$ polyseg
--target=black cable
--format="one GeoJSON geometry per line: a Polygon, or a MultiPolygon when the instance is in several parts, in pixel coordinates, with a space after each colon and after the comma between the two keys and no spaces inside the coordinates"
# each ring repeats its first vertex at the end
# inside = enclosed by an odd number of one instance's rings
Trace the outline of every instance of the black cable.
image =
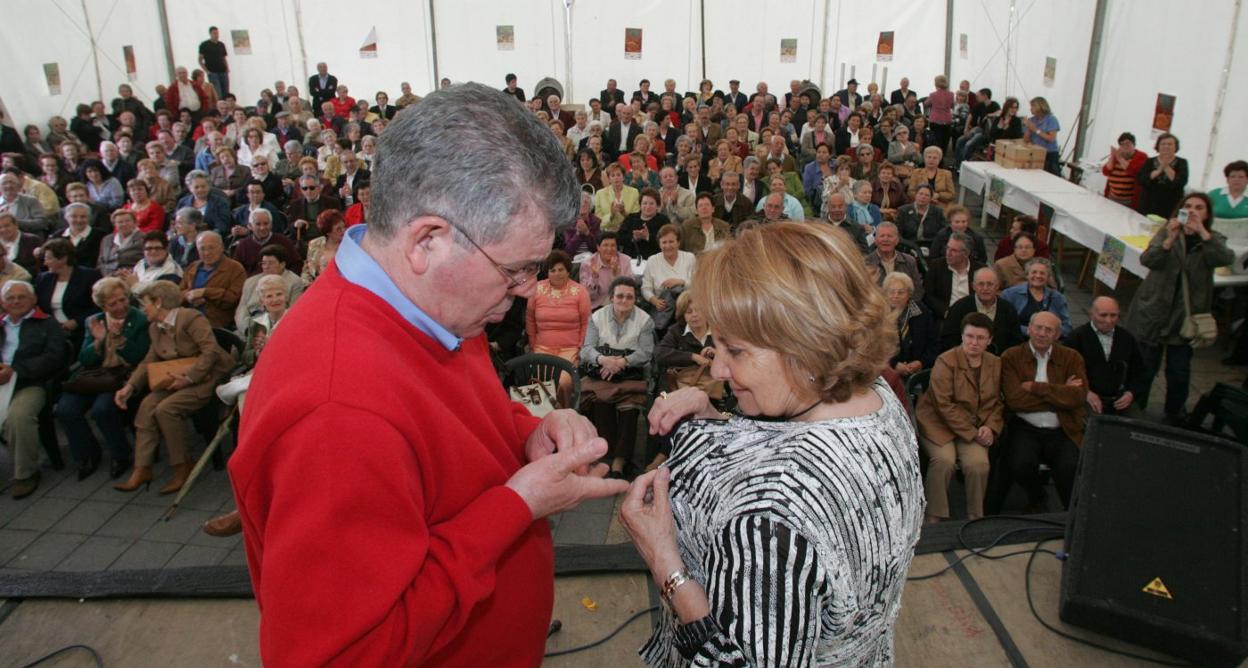
{"type": "Polygon", "coordinates": [[[77,649],[85,650],[91,654],[97,668],[103,668],[104,664],[100,654],[93,648],[87,645],[79,644],[75,644],[61,648],[30,663],[24,665],[23,668],[32,668],[49,660],[61,654],[77,649]]]}
{"type": "Polygon", "coordinates": [[[1036,555],[1041,551],[1048,552],[1050,551],[1041,549],[1041,545],[1049,539],[1038,541],[1030,551],[1031,555],[1027,563],[1024,576],[1026,597],[1031,613],[1042,626],[1051,632],[1066,639],[1091,647],[1121,656],[1166,666],[1172,666],[1182,668],[1187,668],[1193,664],[1168,661],[1145,656],[1117,649],[1093,642],[1067,633],[1047,623],[1038,613],[1035,606],[1031,590],[1031,574],[1036,555]]]}
{"type": "Polygon", "coordinates": [[[1064,524],[1053,520],[1023,516],[1006,516],[1002,515],[980,518],[968,521],[961,526],[957,533],[959,543],[968,553],[938,571],[920,576],[907,577],[907,581],[921,581],[931,579],[942,575],[968,559],[976,556],[992,560],[1027,554],[1031,550],[1024,550],[998,555],[989,555],[985,553],[998,546],[1006,538],[1015,534],[1032,531],[1053,531],[1057,528],[1064,528],[1064,524]],[[995,520],[1007,520],[1032,522],[1046,526],[1020,527],[1006,531],[999,535],[984,548],[971,548],[966,542],[964,532],[967,527],[973,524],[985,522],[995,520]]]}
{"type": "Polygon", "coordinates": [[[547,658],[567,655],[587,650],[596,647],[605,643],[614,637],[630,624],[639,618],[647,614],[658,610],[659,606],[654,606],[639,611],[631,616],[617,627],[608,635],[594,642],[579,646],[566,649],[548,652],[543,656],[547,658]]]}

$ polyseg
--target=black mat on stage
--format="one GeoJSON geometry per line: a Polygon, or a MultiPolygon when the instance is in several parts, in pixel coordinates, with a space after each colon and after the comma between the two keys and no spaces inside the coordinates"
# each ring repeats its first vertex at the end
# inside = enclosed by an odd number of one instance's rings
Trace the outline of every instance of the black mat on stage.
{"type": "MultiPolygon", "coordinates": [[[[175,569],[89,572],[85,573],[40,572],[19,575],[12,572],[0,575],[0,598],[249,598],[253,595],[247,569],[240,565],[175,569]]],[[[630,543],[609,545],[561,545],[555,547],[555,575],[580,575],[597,573],[648,572],[647,568],[630,543]]],[[[1007,531],[1042,525],[1024,518],[1006,517],[990,518],[973,523],[963,532],[967,546],[984,547],[1007,531]]],[[[917,555],[960,549],[958,533],[966,522],[945,522],[924,527],[916,549],[917,555]]],[[[1039,532],[1018,532],[1004,539],[1001,545],[1032,542],[1039,532]]],[[[1065,525],[1066,513],[1031,515],[1030,520],[1047,520],[1065,525]]],[[[1059,527],[1050,526],[1050,530],[1059,531],[1059,527]]]]}

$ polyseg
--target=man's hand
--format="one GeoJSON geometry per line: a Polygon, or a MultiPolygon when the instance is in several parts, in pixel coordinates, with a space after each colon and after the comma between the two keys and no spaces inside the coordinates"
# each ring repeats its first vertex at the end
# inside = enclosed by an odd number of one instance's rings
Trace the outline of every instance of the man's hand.
{"type": "Polygon", "coordinates": [[[1072,375],[1067,379],[1066,384],[1067,386],[1076,387],[1083,387],[1084,383],[1079,377],[1072,375]]]}
{"type": "Polygon", "coordinates": [[[992,445],[995,439],[995,435],[989,427],[985,426],[980,426],[975,437],[975,441],[981,445],[987,447],[992,445]]]}
{"type": "Polygon", "coordinates": [[[231,235],[235,237],[243,237],[248,235],[251,233],[247,227],[239,225],[234,225],[231,229],[231,235]]]}
{"type": "Polygon", "coordinates": [[[1024,381],[1021,383],[1021,387],[1024,391],[1029,393],[1033,391],[1034,381],[1024,381]]]}
{"type": "Polygon", "coordinates": [[[190,378],[183,374],[172,376],[172,380],[168,386],[167,389],[171,391],[177,391],[186,388],[192,384],[190,378]]]}
{"type": "MultiPolygon", "coordinates": [[[[1130,391],[1125,391],[1113,404],[1114,408],[1120,411],[1127,410],[1132,404],[1134,400],[1134,394],[1130,391]]],[[[1088,392],[1090,396],[1092,393],[1088,392]]]]}
{"type": "Polygon", "coordinates": [[[128,400],[134,391],[134,387],[128,384],[124,384],[114,395],[114,402],[117,407],[122,410],[126,410],[128,400]]]}
{"type": "Polygon", "coordinates": [[[76,320],[70,319],[62,323],[62,328],[67,332],[75,332],[78,328],[78,324],[76,320]]]}
{"type": "Polygon", "coordinates": [[[8,383],[13,379],[14,371],[12,367],[6,364],[0,364],[0,385],[4,385],[8,383]]]}
{"type": "Polygon", "coordinates": [[[292,222],[292,227],[300,230],[305,229],[309,227],[309,222],[303,219],[299,219],[292,222]]]}
{"type": "MultiPolygon", "coordinates": [[[[533,462],[549,455],[567,450],[579,444],[585,443],[598,437],[596,429],[589,420],[575,411],[567,409],[558,409],[546,415],[530,435],[525,444],[525,454],[528,461],[533,462]]],[[[578,472],[583,475],[589,471],[578,472]]]]}
{"type": "Polygon", "coordinates": [[[1089,391],[1087,394],[1087,402],[1092,409],[1094,413],[1101,414],[1104,410],[1102,399],[1096,393],[1089,391]]]}
{"type": "Polygon", "coordinates": [[[535,520],[573,508],[584,500],[617,495],[627,490],[629,484],[623,480],[603,479],[608,470],[607,465],[596,461],[607,452],[607,442],[599,437],[526,464],[508,480],[506,485],[518,494],[528,506],[535,520]],[[587,474],[576,473],[587,469],[587,474]]]}

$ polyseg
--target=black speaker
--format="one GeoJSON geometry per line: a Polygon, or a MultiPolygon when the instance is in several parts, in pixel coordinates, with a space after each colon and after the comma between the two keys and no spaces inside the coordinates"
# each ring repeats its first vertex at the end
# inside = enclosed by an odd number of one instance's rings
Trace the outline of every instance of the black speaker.
{"type": "Polygon", "coordinates": [[[1082,446],[1079,472],[1069,514],[1060,601],[1060,618],[1068,623],[1192,661],[1198,665],[1237,665],[1248,653],[1248,558],[1248,454],[1243,446],[1221,438],[1120,417],[1093,416],[1082,446]]]}

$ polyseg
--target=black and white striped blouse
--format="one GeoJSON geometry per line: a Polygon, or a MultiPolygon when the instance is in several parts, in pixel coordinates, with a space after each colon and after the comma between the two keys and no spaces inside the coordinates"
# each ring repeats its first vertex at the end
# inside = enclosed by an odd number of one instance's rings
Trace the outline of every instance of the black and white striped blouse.
{"type": "Polygon", "coordinates": [[[907,574],[922,524],[924,505],[915,436],[906,412],[889,387],[880,380],[873,386],[885,405],[871,415],[814,422],[766,422],[737,417],[726,422],[696,421],[683,425],[675,435],[668,465],[672,469],[671,500],[681,555],[691,576],[705,587],[716,628],[690,665],[675,648],[676,621],[666,607],[658,627],[639,653],[650,666],[884,666],[893,663],[893,631],[907,574]]]}

